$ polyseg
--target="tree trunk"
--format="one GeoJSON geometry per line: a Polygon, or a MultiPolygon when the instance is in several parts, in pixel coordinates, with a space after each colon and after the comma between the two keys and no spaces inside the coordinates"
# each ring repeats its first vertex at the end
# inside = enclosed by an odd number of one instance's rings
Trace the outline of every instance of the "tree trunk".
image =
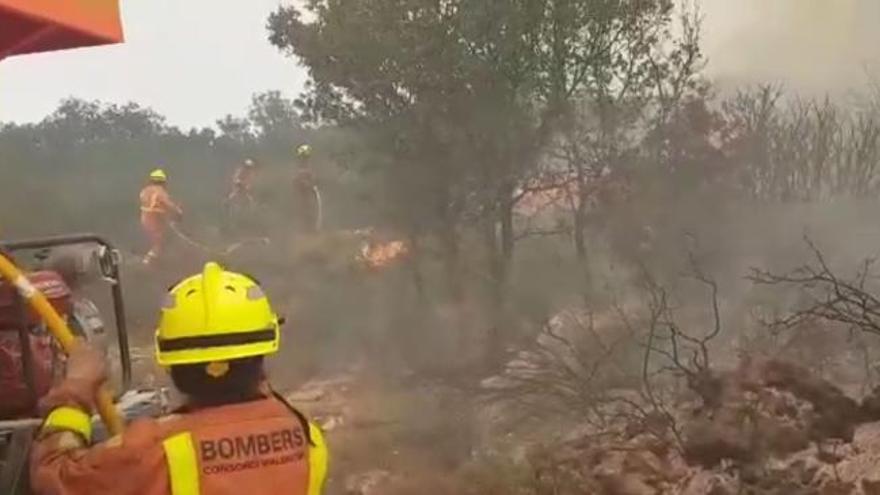
{"type": "Polygon", "coordinates": [[[485,236],[487,253],[491,275],[490,280],[489,297],[491,317],[485,357],[486,368],[493,369],[503,363],[506,333],[511,330],[506,308],[510,270],[513,258],[515,244],[513,214],[513,185],[505,182],[500,191],[496,203],[496,211],[487,221],[485,236]]]}
{"type": "Polygon", "coordinates": [[[585,305],[589,306],[592,298],[591,282],[592,283],[586,243],[587,213],[587,208],[589,192],[586,184],[584,171],[582,167],[578,167],[577,180],[577,193],[576,204],[573,205],[573,239],[576,257],[577,262],[583,276],[583,282],[582,295],[585,305]]]}
{"type": "Polygon", "coordinates": [[[514,232],[513,211],[513,206],[514,186],[510,183],[506,183],[502,189],[499,201],[499,213],[502,259],[502,264],[500,276],[505,285],[508,277],[510,266],[512,262],[515,242],[514,232]]]}
{"type": "Polygon", "coordinates": [[[419,303],[423,305],[427,302],[427,295],[425,291],[424,275],[423,275],[421,262],[422,253],[420,247],[420,236],[415,233],[411,233],[408,237],[409,239],[410,253],[408,265],[410,270],[413,287],[418,297],[419,303]]]}
{"type": "Polygon", "coordinates": [[[573,226],[574,230],[573,237],[575,251],[577,259],[580,264],[586,263],[587,259],[585,229],[586,231],[586,208],[585,193],[581,191],[584,186],[579,184],[577,204],[573,207],[573,226]]]}
{"type": "Polygon", "coordinates": [[[460,260],[460,249],[457,231],[454,222],[447,218],[444,222],[443,231],[441,234],[441,241],[443,253],[443,259],[447,284],[448,296],[453,303],[457,304],[463,301],[464,297],[463,283],[461,279],[460,260]]]}
{"type": "Polygon", "coordinates": [[[484,230],[486,254],[490,276],[488,280],[489,327],[484,352],[484,365],[487,369],[494,369],[500,358],[502,351],[503,299],[503,257],[498,240],[498,225],[494,214],[486,220],[484,230]]]}
{"type": "Polygon", "coordinates": [[[457,351],[457,358],[452,362],[447,363],[451,369],[468,365],[473,358],[473,322],[468,321],[466,308],[465,291],[461,267],[461,252],[460,241],[455,223],[447,212],[440,237],[447,292],[447,298],[446,302],[452,309],[453,317],[449,335],[453,340],[449,342],[457,351]]]}

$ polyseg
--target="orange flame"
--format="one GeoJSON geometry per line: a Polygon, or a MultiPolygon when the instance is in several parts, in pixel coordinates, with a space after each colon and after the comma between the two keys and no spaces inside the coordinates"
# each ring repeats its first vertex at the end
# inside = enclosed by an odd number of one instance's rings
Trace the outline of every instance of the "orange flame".
{"type": "Polygon", "coordinates": [[[403,241],[396,240],[385,243],[371,241],[367,241],[361,248],[360,258],[367,267],[372,270],[377,270],[386,268],[408,254],[409,250],[407,246],[403,241]]]}

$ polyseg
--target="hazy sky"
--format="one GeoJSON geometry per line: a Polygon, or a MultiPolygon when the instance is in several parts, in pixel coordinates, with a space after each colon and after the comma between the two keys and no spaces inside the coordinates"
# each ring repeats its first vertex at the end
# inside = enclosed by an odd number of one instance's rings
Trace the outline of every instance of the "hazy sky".
{"type": "Polygon", "coordinates": [[[704,14],[704,46],[710,59],[708,68],[711,75],[725,83],[768,81],[781,82],[800,91],[824,93],[858,88],[866,82],[868,73],[876,73],[880,62],[880,0],[699,0],[704,14]]]}
{"type": "Polygon", "coordinates": [[[278,88],[293,96],[297,94],[306,77],[304,71],[292,60],[284,58],[267,40],[266,21],[269,13],[279,7],[279,0],[122,0],[123,20],[126,39],[125,44],[10,58],[0,62],[0,120],[31,121],[40,119],[52,111],[60,99],[68,95],[119,102],[132,100],[153,107],[175,124],[185,126],[211,125],[217,119],[228,113],[240,114],[244,112],[254,92],[278,88]]]}
{"type": "MultiPolygon", "coordinates": [[[[279,88],[291,96],[297,95],[305,79],[304,71],[268,44],[265,25],[267,16],[282,0],[122,0],[126,43],[122,45],[6,59],[0,63],[0,120],[35,121],[52,111],[60,99],[69,95],[115,102],[134,101],[147,105],[166,115],[171,123],[186,127],[210,125],[225,113],[242,114],[254,92],[279,88]]],[[[784,82],[798,90],[823,92],[857,86],[865,80],[865,68],[876,65],[880,59],[880,0],[699,0],[705,17],[705,48],[710,58],[709,73],[722,82],[733,83],[769,80],[784,82]]]]}

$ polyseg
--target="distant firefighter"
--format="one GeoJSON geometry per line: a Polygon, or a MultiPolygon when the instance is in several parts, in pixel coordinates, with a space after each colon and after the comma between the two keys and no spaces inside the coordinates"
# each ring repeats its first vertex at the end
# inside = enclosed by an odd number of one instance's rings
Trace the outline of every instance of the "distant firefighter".
{"type": "Polygon", "coordinates": [[[318,188],[316,179],[310,163],[312,148],[308,145],[302,145],[296,150],[297,162],[297,169],[293,177],[294,225],[297,234],[308,234],[317,232],[321,229],[322,219],[322,205],[320,192],[318,188]]]}
{"type": "Polygon", "coordinates": [[[247,158],[235,171],[232,180],[232,186],[227,198],[227,203],[231,203],[242,200],[251,205],[254,201],[252,194],[252,188],[257,172],[256,164],[254,160],[247,158]]]}
{"type": "Polygon", "coordinates": [[[144,265],[151,265],[163,252],[168,224],[172,220],[172,216],[179,219],[183,213],[179,205],[173,201],[166,188],[167,182],[167,176],[163,169],[156,169],[150,173],[149,182],[140,192],[141,226],[150,245],[150,248],[143,260],[144,265]]]}

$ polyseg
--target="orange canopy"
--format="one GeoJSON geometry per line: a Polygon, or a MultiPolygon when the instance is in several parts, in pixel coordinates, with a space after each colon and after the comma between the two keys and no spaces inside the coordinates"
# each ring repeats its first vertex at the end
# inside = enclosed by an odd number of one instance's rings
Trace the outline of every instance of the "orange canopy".
{"type": "Polygon", "coordinates": [[[123,37],[118,0],[0,0],[0,59],[14,55],[122,42],[123,37]]]}

